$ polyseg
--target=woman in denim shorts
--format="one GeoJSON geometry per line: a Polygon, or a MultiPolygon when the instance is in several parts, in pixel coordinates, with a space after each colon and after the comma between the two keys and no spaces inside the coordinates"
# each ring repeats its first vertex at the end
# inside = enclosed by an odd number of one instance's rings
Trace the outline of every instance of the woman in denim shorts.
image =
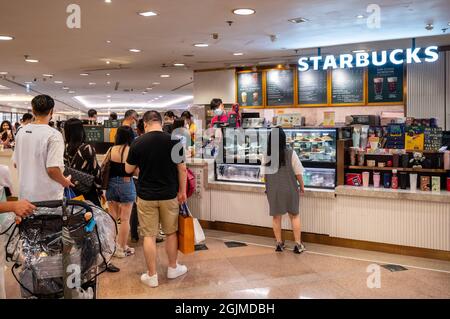
{"type": "Polygon", "coordinates": [[[136,192],[135,185],[133,181],[132,174],[127,174],[125,170],[125,163],[128,156],[129,148],[134,139],[134,133],[131,127],[125,126],[120,126],[117,131],[115,144],[110,151],[110,170],[108,187],[106,193],[106,197],[108,201],[109,212],[117,221],[120,217],[120,225],[117,243],[118,245],[116,250],[115,257],[122,258],[134,254],[134,249],[127,246],[128,237],[130,230],[130,217],[133,205],[136,199],[136,192]]]}

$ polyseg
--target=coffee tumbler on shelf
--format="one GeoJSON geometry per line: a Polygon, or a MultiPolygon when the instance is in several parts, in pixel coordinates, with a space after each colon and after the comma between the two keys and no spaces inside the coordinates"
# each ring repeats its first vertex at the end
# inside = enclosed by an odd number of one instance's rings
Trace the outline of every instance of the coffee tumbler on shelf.
{"type": "Polygon", "coordinates": [[[421,176],[420,181],[420,189],[423,191],[429,191],[431,190],[430,183],[431,180],[430,176],[421,176]]]}
{"type": "Polygon", "coordinates": [[[393,158],[392,163],[393,161],[393,167],[395,168],[399,167],[400,155],[398,153],[394,153],[396,154],[393,154],[393,158]]]}
{"type": "Polygon", "coordinates": [[[417,190],[417,181],[418,175],[416,174],[410,174],[410,190],[414,192],[417,190]]]}
{"type": "Polygon", "coordinates": [[[399,180],[401,190],[405,190],[407,189],[408,179],[408,173],[404,172],[400,172],[399,180]]]}
{"type": "Polygon", "coordinates": [[[364,166],[365,162],[365,154],[364,150],[359,150],[358,153],[358,166],[364,166]]]}
{"type": "Polygon", "coordinates": [[[381,177],[379,172],[374,172],[373,176],[373,180],[374,188],[379,188],[380,186],[380,181],[381,177]]]}
{"type": "Polygon", "coordinates": [[[402,167],[404,168],[408,168],[409,164],[409,156],[406,152],[406,154],[403,154],[402,157],[402,167]]]}
{"type": "Polygon", "coordinates": [[[399,183],[397,174],[397,170],[394,169],[392,172],[392,179],[391,183],[392,185],[392,189],[398,189],[399,183]]]}
{"type": "Polygon", "coordinates": [[[450,177],[449,178],[448,176],[446,185],[447,187],[447,191],[450,192],[450,177]]]}
{"type": "Polygon", "coordinates": [[[432,191],[435,192],[440,192],[441,190],[441,180],[440,176],[434,176],[431,178],[432,182],[432,191]]]}
{"type": "Polygon", "coordinates": [[[355,147],[351,147],[350,150],[350,164],[351,166],[355,166],[356,164],[357,150],[359,150],[355,147]]]}
{"type": "Polygon", "coordinates": [[[388,189],[391,188],[391,174],[389,173],[384,173],[383,178],[383,182],[384,188],[388,189]]]}
{"type": "Polygon", "coordinates": [[[364,172],[362,173],[363,179],[363,187],[369,187],[370,177],[370,172],[364,172]]]}

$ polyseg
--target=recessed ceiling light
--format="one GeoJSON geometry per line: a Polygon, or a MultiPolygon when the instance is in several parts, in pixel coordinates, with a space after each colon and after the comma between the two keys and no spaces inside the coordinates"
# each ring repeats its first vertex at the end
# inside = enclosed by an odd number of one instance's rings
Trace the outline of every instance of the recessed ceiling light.
{"type": "Polygon", "coordinates": [[[182,67],[186,65],[183,63],[174,63],[173,65],[176,67],[182,67]]]}
{"type": "Polygon", "coordinates": [[[195,47],[199,47],[202,48],[210,46],[208,45],[210,44],[202,43],[198,43],[194,44],[195,47]]]}
{"type": "Polygon", "coordinates": [[[112,83],[109,81],[106,82],[108,86],[109,85],[112,83]]]}
{"type": "Polygon", "coordinates": [[[97,84],[94,82],[91,82],[88,84],[92,86],[95,85],[97,84]]]}
{"type": "Polygon", "coordinates": [[[75,91],[70,91],[67,93],[71,94],[75,94],[75,91]]]}
{"type": "Polygon", "coordinates": [[[250,15],[255,14],[256,11],[254,9],[248,8],[237,8],[239,9],[234,9],[232,12],[237,15],[250,15]]]}
{"type": "Polygon", "coordinates": [[[79,75],[84,76],[89,76],[89,73],[82,73],[79,75]]]}
{"type": "Polygon", "coordinates": [[[110,76],[110,73],[107,73],[106,76],[110,76]]]}
{"type": "Polygon", "coordinates": [[[153,82],[153,85],[160,85],[160,83],[158,82],[153,82]]]}
{"type": "Polygon", "coordinates": [[[159,76],[162,78],[168,78],[171,76],[167,74],[163,74],[159,76]]]}
{"type": "Polygon", "coordinates": [[[108,60],[107,59],[106,64],[110,64],[111,62],[108,60]]]}
{"type": "Polygon", "coordinates": [[[42,76],[47,77],[52,77],[55,75],[49,74],[42,74],[42,76]]]}
{"type": "Polygon", "coordinates": [[[300,17],[300,18],[289,19],[288,21],[292,23],[298,24],[300,23],[304,23],[309,21],[308,19],[300,17]]]}
{"type": "Polygon", "coordinates": [[[134,49],[129,49],[130,52],[136,53],[140,53],[142,51],[140,49],[136,49],[132,48],[134,49]]]}
{"type": "Polygon", "coordinates": [[[5,35],[0,35],[0,41],[9,41],[14,39],[14,37],[5,35]]]}
{"type": "Polygon", "coordinates": [[[111,98],[111,95],[107,95],[107,98],[111,98]]]}
{"type": "Polygon", "coordinates": [[[242,56],[243,54],[244,53],[236,52],[238,53],[233,53],[234,56],[242,56]]]}
{"type": "Polygon", "coordinates": [[[145,89],[147,90],[152,90],[154,88],[149,87],[147,88],[145,89]]]}
{"type": "Polygon", "coordinates": [[[365,18],[364,17],[364,15],[357,15],[356,18],[361,19],[365,18]]]}
{"type": "Polygon", "coordinates": [[[146,11],[148,12],[139,12],[138,14],[145,17],[155,16],[159,15],[155,12],[151,11],[146,11]]]}
{"type": "Polygon", "coordinates": [[[164,96],[159,96],[159,98],[162,98],[164,96]]]}
{"type": "Polygon", "coordinates": [[[351,52],[356,53],[363,53],[367,51],[365,49],[361,49],[359,50],[354,50],[351,52]]]}
{"type": "Polygon", "coordinates": [[[111,0],[105,0],[105,3],[111,3],[113,1],[111,0]]]}
{"type": "Polygon", "coordinates": [[[113,42],[110,40],[106,40],[106,41],[107,44],[111,44],[113,42]]]}
{"type": "Polygon", "coordinates": [[[61,84],[64,82],[62,81],[54,81],[55,84],[61,84]]]}
{"type": "Polygon", "coordinates": [[[111,99],[108,99],[107,102],[111,102],[111,99]]]}
{"type": "Polygon", "coordinates": [[[36,59],[26,58],[25,61],[29,63],[37,63],[40,61],[36,59]]]}
{"type": "Polygon", "coordinates": [[[0,72],[0,75],[7,75],[9,73],[7,72],[0,72]]]}
{"type": "Polygon", "coordinates": [[[61,89],[65,90],[69,90],[69,87],[64,87],[61,89]]]}

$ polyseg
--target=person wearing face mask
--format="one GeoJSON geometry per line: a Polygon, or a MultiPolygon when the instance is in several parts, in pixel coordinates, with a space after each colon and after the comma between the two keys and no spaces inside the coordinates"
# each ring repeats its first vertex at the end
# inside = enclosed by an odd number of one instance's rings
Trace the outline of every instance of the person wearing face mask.
{"type": "Polygon", "coordinates": [[[134,138],[138,137],[137,136],[136,129],[137,131],[137,125],[139,118],[139,117],[138,113],[134,110],[129,110],[125,113],[124,118],[122,125],[125,126],[131,127],[133,130],[134,138]]]}
{"type": "Polygon", "coordinates": [[[228,122],[228,115],[226,114],[224,105],[222,100],[217,98],[216,98],[211,101],[210,106],[211,110],[213,110],[215,115],[211,121],[211,127],[218,127],[219,124],[228,122]]]}

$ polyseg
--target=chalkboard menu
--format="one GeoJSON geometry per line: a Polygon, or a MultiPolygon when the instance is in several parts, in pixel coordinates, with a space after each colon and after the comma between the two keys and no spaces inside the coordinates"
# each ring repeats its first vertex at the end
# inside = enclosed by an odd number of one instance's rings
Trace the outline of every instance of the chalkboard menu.
{"type": "Polygon", "coordinates": [[[294,77],[293,75],[294,73],[292,69],[288,70],[269,70],[267,73],[267,106],[279,106],[294,105],[294,77]]]}
{"type": "Polygon", "coordinates": [[[121,126],[122,121],[118,120],[105,120],[104,123],[104,127],[107,128],[117,128],[121,126]]]}
{"type": "Polygon", "coordinates": [[[262,87],[262,73],[258,72],[248,72],[246,73],[238,73],[237,77],[238,95],[238,103],[242,106],[263,106],[262,87]]]}
{"type": "Polygon", "coordinates": [[[368,83],[368,102],[371,103],[396,102],[403,102],[403,64],[399,65],[389,63],[383,66],[369,66],[368,83]]]}
{"type": "Polygon", "coordinates": [[[317,70],[309,69],[308,71],[298,72],[298,104],[302,105],[327,104],[327,70],[317,70]]]}
{"type": "Polygon", "coordinates": [[[347,68],[345,69],[336,69],[332,71],[332,104],[345,104],[364,103],[364,68],[347,68]]]}
{"type": "Polygon", "coordinates": [[[104,127],[102,126],[84,126],[84,128],[86,135],[86,141],[89,143],[95,142],[94,143],[104,142],[104,127]]]}

